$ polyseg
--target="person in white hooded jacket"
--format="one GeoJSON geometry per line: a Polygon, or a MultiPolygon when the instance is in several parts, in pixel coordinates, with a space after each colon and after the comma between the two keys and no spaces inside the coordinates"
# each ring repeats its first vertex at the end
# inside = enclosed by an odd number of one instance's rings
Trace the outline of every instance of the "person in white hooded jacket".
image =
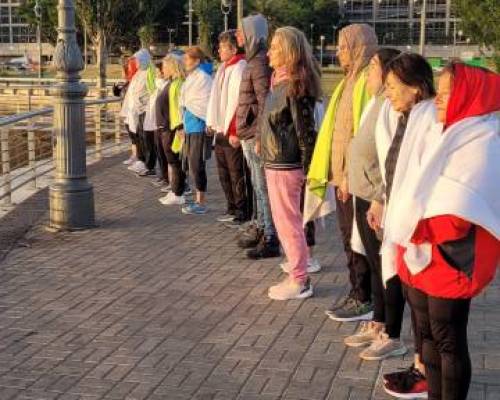
{"type": "Polygon", "coordinates": [[[213,83],[207,113],[207,129],[216,136],[214,140],[219,179],[227,201],[226,213],[217,219],[218,221],[237,226],[245,222],[249,218],[246,214],[246,191],[242,148],[236,131],[236,112],[238,104],[240,85],[243,72],[247,64],[242,49],[238,48],[235,30],[223,32],[219,37],[219,55],[222,63],[219,67],[213,83]]]}
{"type": "Polygon", "coordinates": [[[144,120],[151,93],[148,89],[148,75],[151,63],[151,56],[147,49],[141,49],[133,55],[138,65],[138,69],[131,82],[124,103],[127,104],[125,115],[125,124],[128,125],[130,132],[136,135],[137,155],[138,160],[128,167],[130,170],[137,173],[141,173],[147,169],[145,163],[144,140],[143,134],[144,120]]]}

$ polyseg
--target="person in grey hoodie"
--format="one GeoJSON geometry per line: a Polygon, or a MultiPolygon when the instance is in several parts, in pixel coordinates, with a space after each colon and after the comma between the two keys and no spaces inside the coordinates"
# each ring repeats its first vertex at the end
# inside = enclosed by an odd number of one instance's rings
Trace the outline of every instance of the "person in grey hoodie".
{"type": "Polygon", "coordinates": [[[237,123],[237,135],[241,142],[244,155],[250,170],[252,184],[256,199],[257,221],[248,228],[241,236],[238,241],[239,247],[251,249],[247,252],[247,258],[256,259],[280,256],[280,248],[272,218],[263,166],[260,155],[260,139],[259,126],[265,103],[270,88],[271,70],[267,53],[268,27],[267,21],[264,16],[258,14],[248,16],[242,20],[242,27],[237,31],[238,45],[245,48],[247,63],[240,86],[239,101],[236,113],[237,123]]]}

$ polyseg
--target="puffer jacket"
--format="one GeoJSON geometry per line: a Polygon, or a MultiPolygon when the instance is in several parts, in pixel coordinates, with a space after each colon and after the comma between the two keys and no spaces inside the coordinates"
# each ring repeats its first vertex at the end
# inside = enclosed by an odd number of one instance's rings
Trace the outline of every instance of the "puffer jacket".
{"type": "Polygon", "coordinates": [[[275,86],[267,97],[261,123],[259,127],[261,134],[261,156],[266,168],[277,169],[295,169],[302,168],[307,173],[314,149],[317,135],[314,117],[315,99],[311,97],[294,98],[287,96],[288,83],[284,82],[275,86]]]}
{"type": "Polygon", "coordinates": [[[236,113],[237,129],[237,134],[240,139],[247,140],[259,136],[258,128],[259,124],[259,119],[263,111],[267,94],[269,90],[272,71],[269,65],[269,60],[267,56],[267,49],[268,27],[266,19],[261,15],[252,15],[243,19],[242,26],[245,38],[245,46],[247,65],[243,73],[240,86],[238,106],[236,113]]]}

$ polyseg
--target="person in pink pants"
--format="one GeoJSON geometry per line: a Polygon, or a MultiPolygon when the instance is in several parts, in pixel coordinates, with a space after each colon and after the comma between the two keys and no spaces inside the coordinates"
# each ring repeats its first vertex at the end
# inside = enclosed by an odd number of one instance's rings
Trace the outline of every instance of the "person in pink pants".
{"type": "Polygon", "coordinates": [[[272,216],[279,238],[288,261],[286,270],[289,274],[285,280],[269,289],[269,297],[275,300],[304,299],[313,295],[313,288],[307,273],[308,251],[303,225],[303,220],[300,205],[305,176],[313,152],[317,134],[315,127],[314,112],[316,101],[321,97],[320,69],[313,56],[311,48],[304,34],[294,27],[285,27],[277,30],[272,40],[268,54],[271,66],[274,70],[271,83],[271,90],[267,97],[261,124],[260,139],[256,145],[264,163],[272,216]]]}

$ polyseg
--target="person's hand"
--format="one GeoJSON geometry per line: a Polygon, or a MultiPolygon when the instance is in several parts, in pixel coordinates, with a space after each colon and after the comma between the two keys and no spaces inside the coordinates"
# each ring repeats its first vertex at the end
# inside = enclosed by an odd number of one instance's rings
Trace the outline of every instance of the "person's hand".
{"type": "Polygon", "coordinates": [[[381,229],[382,221],[384,210],[384,205],[376,201],[372,201],[369,209],[366,215],[368,223],[371,229],[375,231],[379,231],[381,229]]]}
{"type": "Polygon", "coordinates": [[[184,129],[181,129],[177,131],[177,135],[178,134],[180,139],[183,140],[185,140],[185,136],[186,136],[184,129]]]}
{"type": "Polygon", "coordinates": [[[229,136],[229,142],[232,147],[236,149],[240,147],[240,141],[238,137],[236,136],[229,136]]]}
{"type": "Polygon", "coordinates": [[[206,135],[210,137],[213,137],[216,133],[216,131],[210,127],[207,127],[206,131],[206,135]]]}
{"type": "Polygon", "coordinates": [[[349,200],[351,196],[349,192],[348,183],[348,182],[347,178],[344,178],[341,184],[337,189],[337,196],[340,201],[344,203],[348,201],[349,200]]]}
{"type": "Polygon", "coordinates": [[[254,148],[255,153],[259,156],[261,155],[261,144],[259,140],[256,140],[254,148]]]}

